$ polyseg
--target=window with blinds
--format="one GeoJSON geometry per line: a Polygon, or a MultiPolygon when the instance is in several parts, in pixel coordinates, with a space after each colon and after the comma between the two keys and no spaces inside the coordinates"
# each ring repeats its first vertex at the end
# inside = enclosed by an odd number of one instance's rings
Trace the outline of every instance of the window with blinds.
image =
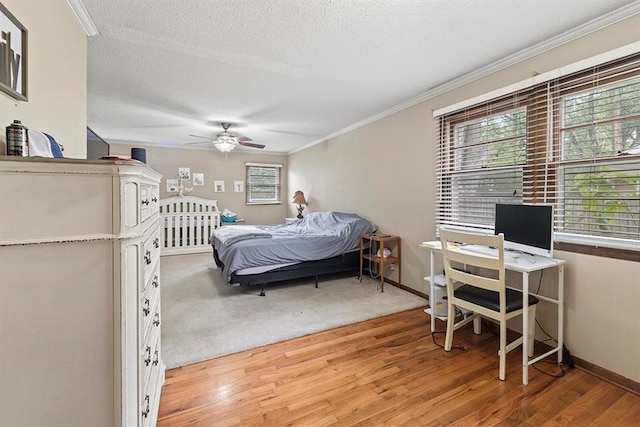
{"type": "Polygon", "coordinates": [[[598,246],[635,249],[640,241],[640,53],[631,56],[550,81],[439,117],[439,144],[437,164],[437,183],[436,220],[438,226],[455,226],[485,231],[493,229],[495,203],[553,204],[556,240],[598,246]]]}
{"type": "Polygon", "coordinates": [[[246,204],[272,204],[281,203],[281,171],[282,165],[246,163],[246,204]]]}

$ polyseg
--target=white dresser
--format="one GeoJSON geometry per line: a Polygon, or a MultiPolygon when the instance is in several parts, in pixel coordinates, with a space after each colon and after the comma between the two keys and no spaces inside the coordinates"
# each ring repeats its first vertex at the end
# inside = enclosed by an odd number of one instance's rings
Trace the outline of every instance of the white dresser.
{"type": "Polygon", "coordinates": [[[155,425],[165,369],[160,346],[161,311],[160,306],[160,281],[159,174],[140,163],[51,159],[39,160],[0,156],[0,426],[140,426],[155,425]]]}

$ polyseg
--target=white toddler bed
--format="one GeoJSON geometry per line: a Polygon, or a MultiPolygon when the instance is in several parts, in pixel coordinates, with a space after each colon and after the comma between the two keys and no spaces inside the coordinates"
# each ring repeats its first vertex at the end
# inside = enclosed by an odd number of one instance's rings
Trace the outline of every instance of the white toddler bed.
{"type": "Polygon", "coordinates": [[[178,196],[160,200],[161,231],[162,238],[161,255],[168,255],[185,254],[212,251],[209,240],[214,229],[220,227],[220,214],[217,204],[217,200],[211,200],[190,196],[178,196]]]}

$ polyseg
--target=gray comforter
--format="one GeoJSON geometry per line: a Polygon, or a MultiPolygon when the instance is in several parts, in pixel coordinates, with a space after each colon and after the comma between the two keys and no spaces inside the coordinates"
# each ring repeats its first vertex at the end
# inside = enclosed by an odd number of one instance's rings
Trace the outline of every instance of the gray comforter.
{"type": "Polygon", "coordinates": [[[223,274],[229,281],[232,274],[238,270],[251,267],[325,259],[358,249],[360,234],[373,232],[374,228],[369,221],[355,214],[338,212],[312,212],[301,220],[290,224],[253,226],[233,225],[224,226],[214,231],[211,237],[211,244],[217,251],[219,258],[224,265],[223,274]]]}

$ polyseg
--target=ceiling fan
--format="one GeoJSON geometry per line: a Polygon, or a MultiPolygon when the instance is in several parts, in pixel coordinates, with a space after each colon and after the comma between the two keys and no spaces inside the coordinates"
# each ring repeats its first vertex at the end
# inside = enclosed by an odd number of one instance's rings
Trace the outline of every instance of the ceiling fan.
{"type": "MultiPolygon", "coordinates": [[[[251,138],[244,136],[236,136],[228,131],[231,125],[232,124],[224,122],[219,124],[223,127],[223,131],[217,134],[216,138],[194,135],[189,135],[193,137],[209,139],[219,151],[224,152],[232,151],[238,145],[261,149],[265,148],[265,145],[261,144],[253,143],[251,138]]],[[[198,144],[196,143],[187,143],[190,144],[198,144]]]]}

